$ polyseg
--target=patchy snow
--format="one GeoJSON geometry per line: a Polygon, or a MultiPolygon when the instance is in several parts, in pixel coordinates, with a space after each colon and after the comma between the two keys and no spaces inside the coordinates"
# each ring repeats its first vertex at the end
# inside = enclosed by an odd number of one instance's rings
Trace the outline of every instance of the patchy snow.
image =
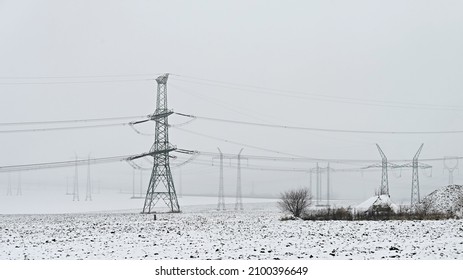
{"type": "Polygon", "coordinates": [[[419,221],[280,221],[281,214],[275,203],[246,204],[243,211],[218,211],[202,206],[193,206],[183,207],[183,213],[171,214],[158,214],[155,222],[152,215],[145,215],[134,213],[109,213],[34,215],[0,215],[0,259],[177,259],[384,259],[463,259],[463,220],[419,221]]]}
{"type": "Polygon", "coordinates": [[[462,207],[461,203],[463,203],[463,186],[459,185],[449,185],[434,191],[422,199],[422,204],[426,204],[429,205],[431,211],[445,212],[450,211],[455,211],[462,207]]]}
{"type": "Polygon", "coordinates": [[[374,206],[389,206],[394,212],[398,212],[399,211],[399,207],[395,204],[392,201],[388,195],[377,195],[379,196],[374,196],[361,203],[355,207],[354,208],[355,211],[360,212],[364,212],[369,210],[374,206]]]}

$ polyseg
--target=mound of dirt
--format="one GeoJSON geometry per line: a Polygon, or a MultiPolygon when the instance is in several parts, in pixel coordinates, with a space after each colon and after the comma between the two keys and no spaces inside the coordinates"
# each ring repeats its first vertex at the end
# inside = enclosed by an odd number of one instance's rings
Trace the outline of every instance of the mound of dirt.
{"type": "Polygon", "coordinates": [[[445,212],[452,211],[460,211],[463,206],[463,185],[449,185],[434,191],[421,200],[421,205],[427,208],[431,211],[445,212]]]}

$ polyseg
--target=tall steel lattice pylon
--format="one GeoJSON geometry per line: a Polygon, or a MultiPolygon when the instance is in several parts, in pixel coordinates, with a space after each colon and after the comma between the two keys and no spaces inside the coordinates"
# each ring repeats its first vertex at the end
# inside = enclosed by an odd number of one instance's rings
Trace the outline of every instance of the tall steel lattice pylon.
{"type": "Polygon", "coordinates": [[[420,203],[420,197],[419,182],[418,169],[419,165],[418,164],[418,158],[420,154],[424,144],[425,143],[421,144],[421,145],[413,158],[412,165],[412,178],[411,199],[411,207],[413,208],[420,203]]]}
{"type": "Polygon", "coordinates": [[[158,201],[162,199],[169,208],[171,212],[180,212],[180,206],[179,206],[171,172],[169,160],[169,153],[177,149],[169,143],[168,128],[168,116],[174,112],[168,110],[167,105],[167,86],[168,74],[164,74],[156,79],[157,85],[157,93],[156,108],[154,113],[150,119],[155,121],[155,141],[150,151],[149,155],[153,155],[154,162],[142,213],[154,213],[154,207],[158,201]]]}
{"type": "Polygon", "coordinates": [[[220,172],[219,177],[220,175],[219,182],[218,201],[217,211],[218,210],[225,210],[224,190],[224,186],[223,169],[223,154],[220,149],[221,148],[218,148],[220,155],[220,172]]]}
{"type": "Polygon", "coordinates": [[[446,168],[449,172],[449,185],[454,185],[454,174],[453,174],[456,169],[458,169],[458,167],[459,163],[458,158],[450,157],[444,157],[444,162],[443,160],[444,168],[445,170],[446,168]],[[449,166],[447,162],[448,159],[456,159],[456,161],[454,165],[453,166],[449,166]]]}
{"type": "Polygon", "coordinates": [[[387,195],[389,196],[388,174],[388,164],[386,155],[384,154],[382,150],[379,146],[380,145],[376,144],[378,150],[381,156],[382,160],[382,175],[380,189],[380,195],[387,195]]]}
{"type": "Polygon", "coordinates": [[[237,157],[237,180],[236,197],[235,210],[243,210],[242,198],[241,185],[241,153],[243,150],[243,148],[242,148],[239,153],[237,157]]]}

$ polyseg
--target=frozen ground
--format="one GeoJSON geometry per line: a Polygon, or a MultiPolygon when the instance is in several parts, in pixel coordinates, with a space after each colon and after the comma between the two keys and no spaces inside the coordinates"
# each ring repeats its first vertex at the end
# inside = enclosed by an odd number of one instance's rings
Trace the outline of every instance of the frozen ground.
{"type": "Polygon", "coordinates": [[[296,220],[292,221],[279,221],[281,214],[273,203],[247,203],[243,211],[226,210],[218,211],[204,205],[184,207],[182,214],[158,214],[158,220],[154,221],[152,215],[143,215],[135,213],[105,213],[34,215],[0,215],[0,259],[176,259],[373,259],[463,259],[463,220],[429,221],[387,221],[383,222],[365,221],[334,221],[313,222],[296,220]]]}

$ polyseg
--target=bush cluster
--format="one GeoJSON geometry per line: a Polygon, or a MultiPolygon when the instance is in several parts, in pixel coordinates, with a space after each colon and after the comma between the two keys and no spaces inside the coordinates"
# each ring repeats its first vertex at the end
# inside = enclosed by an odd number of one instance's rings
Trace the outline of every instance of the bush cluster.
{"type": "Polygon", "coordinates": [[[456,213],[449,211],[450,212],[427,211],[418,208],[413,210],[408,207],[402,207],[396,212],[392,211],[391,209],[386,207],[382,208],[375,208],[370,211],[362,212],[357,212],[350,208],[338,207],[340,208],[331,208],[308,211],[300,217],[304,220],[311,220],[313,221],[322,220],[375,220],[435,220],[450,219],[457,218],[456,213]]]}

